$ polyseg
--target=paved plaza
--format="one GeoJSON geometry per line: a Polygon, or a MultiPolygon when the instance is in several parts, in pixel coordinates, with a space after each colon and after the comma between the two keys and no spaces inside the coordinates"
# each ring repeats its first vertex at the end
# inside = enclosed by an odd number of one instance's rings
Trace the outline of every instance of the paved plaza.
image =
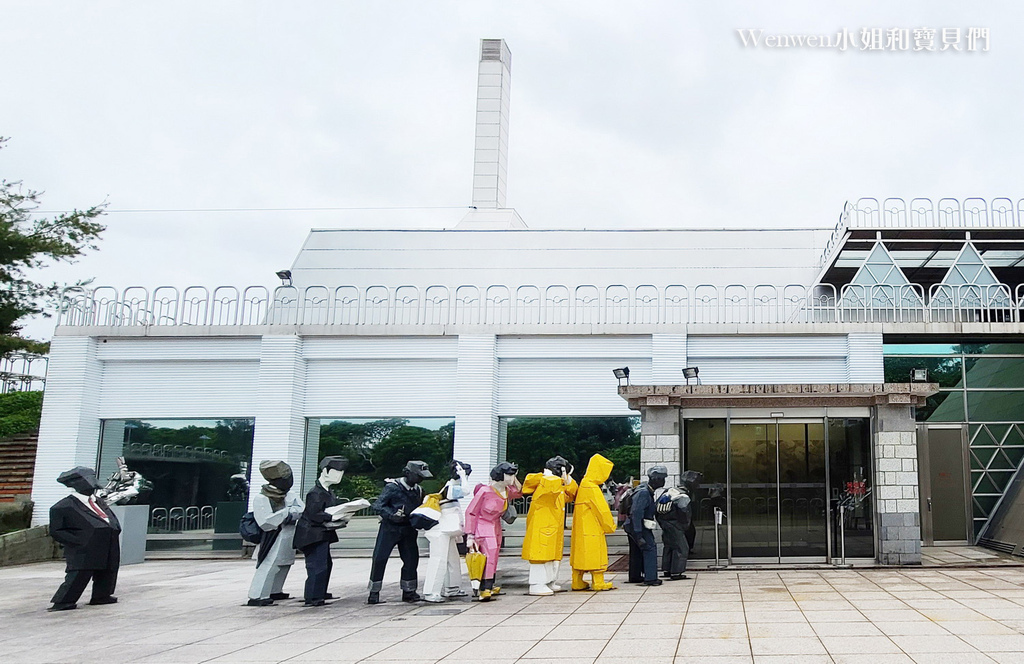
{"type": "MultiPolygon", "coordinates": [[[[646,664],[845,663],[885,664],[1016,663],[1024,662],[1024,567],[698,572],[692,579],[650,588],[625,584],[605,593],[569,592],[542,598],[525,596],[526,571],[523,562],[511,556],[503,561],[506,594],[491,603],[404,604],[398,601],[397,559],[390,566],[384,595],[390,603],[374,607],[364,605],[368,559],[336,559],[331,591],[340,598],[327,607],[305,608],[295,599],[264,608],[243,607],[253,564],[245,560],[157,561],[121,568],[117,604],[48,614],[47,601],[62,577],[63,565],[50,563],[0,569],[0,662],[7,664],[119,662],[174,663],[353,662],[576,663],[642,661],[646,664]]],[[[300,558],[285,589],[300,596],[304,573],[300,558]]]]}

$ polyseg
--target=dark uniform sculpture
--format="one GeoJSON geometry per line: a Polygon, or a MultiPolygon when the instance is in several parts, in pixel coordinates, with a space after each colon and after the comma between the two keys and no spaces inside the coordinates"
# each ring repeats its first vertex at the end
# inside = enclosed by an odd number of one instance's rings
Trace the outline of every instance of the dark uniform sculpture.
{"type": "Polygon", "coordinates": [[[654,492],[664,486],[667,476],[667,467],[659,465],[651,468],[648,472],[648,481],[633,490],[629,515],[623,526],[629,541],[629,567],[628,582],[633,583],[642,583],[649,586],[661,585],[662,581],[657,578],[658,574],[657,548],[653,532],[656,525],[655,512],[654,492]]]}
{"type": "Polygon", "coordinates": [[[331,492],[330,487],[340,482],[348,465],[348,459],[340,456],[327,456],[320,463],[321,473],[313,488],[307,493],[304,510],[296,525],[293,545],[304,553],[307,573],[304,600],[305,606],[322,606],[331,596],[327,591],[333,565],[330,553],[330,545],[338,540],[337,529],[347,525],[347,519],[335,517],[325,510],[341,503],[331,492]]]}
{"type": "Polygon", "coordinates": [[[93,583],[90,605],[112,604],[118,601],[114,596],[120,559],[119,538],[121,530],[118,520],[103,501],[93,495],[100,487],[93,468],[77,467],[61,474],[56,481],[75,490],[74,494],[65,497],[51,507],[49,528],[52,538],[62,544],[67,563],[65,580],[51,600],[50,612],[77,608],[77,602],[91,579],[93,583]]]}
{"type": "Polygon", "coordinates": [[[656,519],[663,531],[662,538],[664,546],[662,560],[662,574],[673,580],[687,579],[685,574],[689,552],[693,548],[696,532],[693,520],[693,510],[700,482],[704,478],[701,473],[694,471],[686,471],[682,477],[682,484],[678,487],[660,489],[656,491],[656,519]]]}
{"type": "Polygon", "coordinates": [[[422,480],[433,477],[426,462],[411,459],[405,466],[402,478],[387,481],[383,490],[371,508],[382,517],[372,557],[369,587],[368,604],[382,603],[380,592],[388,559],[396,545],[403,563],[400,578],[403,602],[415,602],[423,599],[417,592],[417,569],[419,558],[417,541],[418,531],[410,522],[409,517],[423,501],[422,480]]]}

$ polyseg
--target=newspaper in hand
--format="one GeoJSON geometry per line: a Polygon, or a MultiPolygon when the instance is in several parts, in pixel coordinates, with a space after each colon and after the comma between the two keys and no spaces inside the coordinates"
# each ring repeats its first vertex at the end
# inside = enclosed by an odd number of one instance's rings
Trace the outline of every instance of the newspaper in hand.
{"type": "Polygon", "coordinates": [[[333,520],[347,520],[360,510],[370,506],[370,502],[365,499],[359,499],[334,506],[328,507],[324,510],[332,516],[333,520]]]}

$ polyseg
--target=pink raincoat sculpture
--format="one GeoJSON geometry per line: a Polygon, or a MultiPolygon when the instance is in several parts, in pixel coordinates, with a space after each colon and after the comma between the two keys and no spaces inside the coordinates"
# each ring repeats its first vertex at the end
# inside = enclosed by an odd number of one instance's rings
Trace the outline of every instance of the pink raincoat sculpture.
{"type": "Polygon", "coordinates": [[[491,483],[477,486],[465,516],[465,530],[468,539],[467,543],[471,550],[475,549],[486,555],[487,559],[479,591],[480,600],[489,600],[495,591],[494,582],[502,540],[502,531],[501,518],[508,506],[508,501],[522,496],[516,476],[519,467],[507,462],[503,462],[490,471],[491,483]]]}

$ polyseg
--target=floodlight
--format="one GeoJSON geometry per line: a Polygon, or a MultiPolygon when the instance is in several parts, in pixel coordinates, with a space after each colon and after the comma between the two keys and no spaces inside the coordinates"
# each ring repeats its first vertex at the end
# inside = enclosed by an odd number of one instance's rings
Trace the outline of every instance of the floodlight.
{"type": "Polygon", "coordinates": [[[699,372],[699,368],[695,366],[682,369],[683,374],[689,386],[689,379],[696,379],[698,385],[700,385],[699,372]]]}
{"type": "Polygon", "coordinates": [[[912,368],[910,374],[910,378],[911,382],[928,382],[928,372],[927,368],[912,368]]]}
{"type": "Polygon", "coordinates": [[[291,278],[292,280],[292,274],[290,270],[282,270],[277,272],[276,271],[276,276],[282,280],[282,286],[292,286],[291,278]]]}
{"type": "Polygon", "coordinates": [[[620,387],[622,379],[626,379],[628,386],[629,382],[629,369],[630,368],[626,367],[619,368],[613,369],[613,373],[615,377],[619,380],[620,387]]]}

